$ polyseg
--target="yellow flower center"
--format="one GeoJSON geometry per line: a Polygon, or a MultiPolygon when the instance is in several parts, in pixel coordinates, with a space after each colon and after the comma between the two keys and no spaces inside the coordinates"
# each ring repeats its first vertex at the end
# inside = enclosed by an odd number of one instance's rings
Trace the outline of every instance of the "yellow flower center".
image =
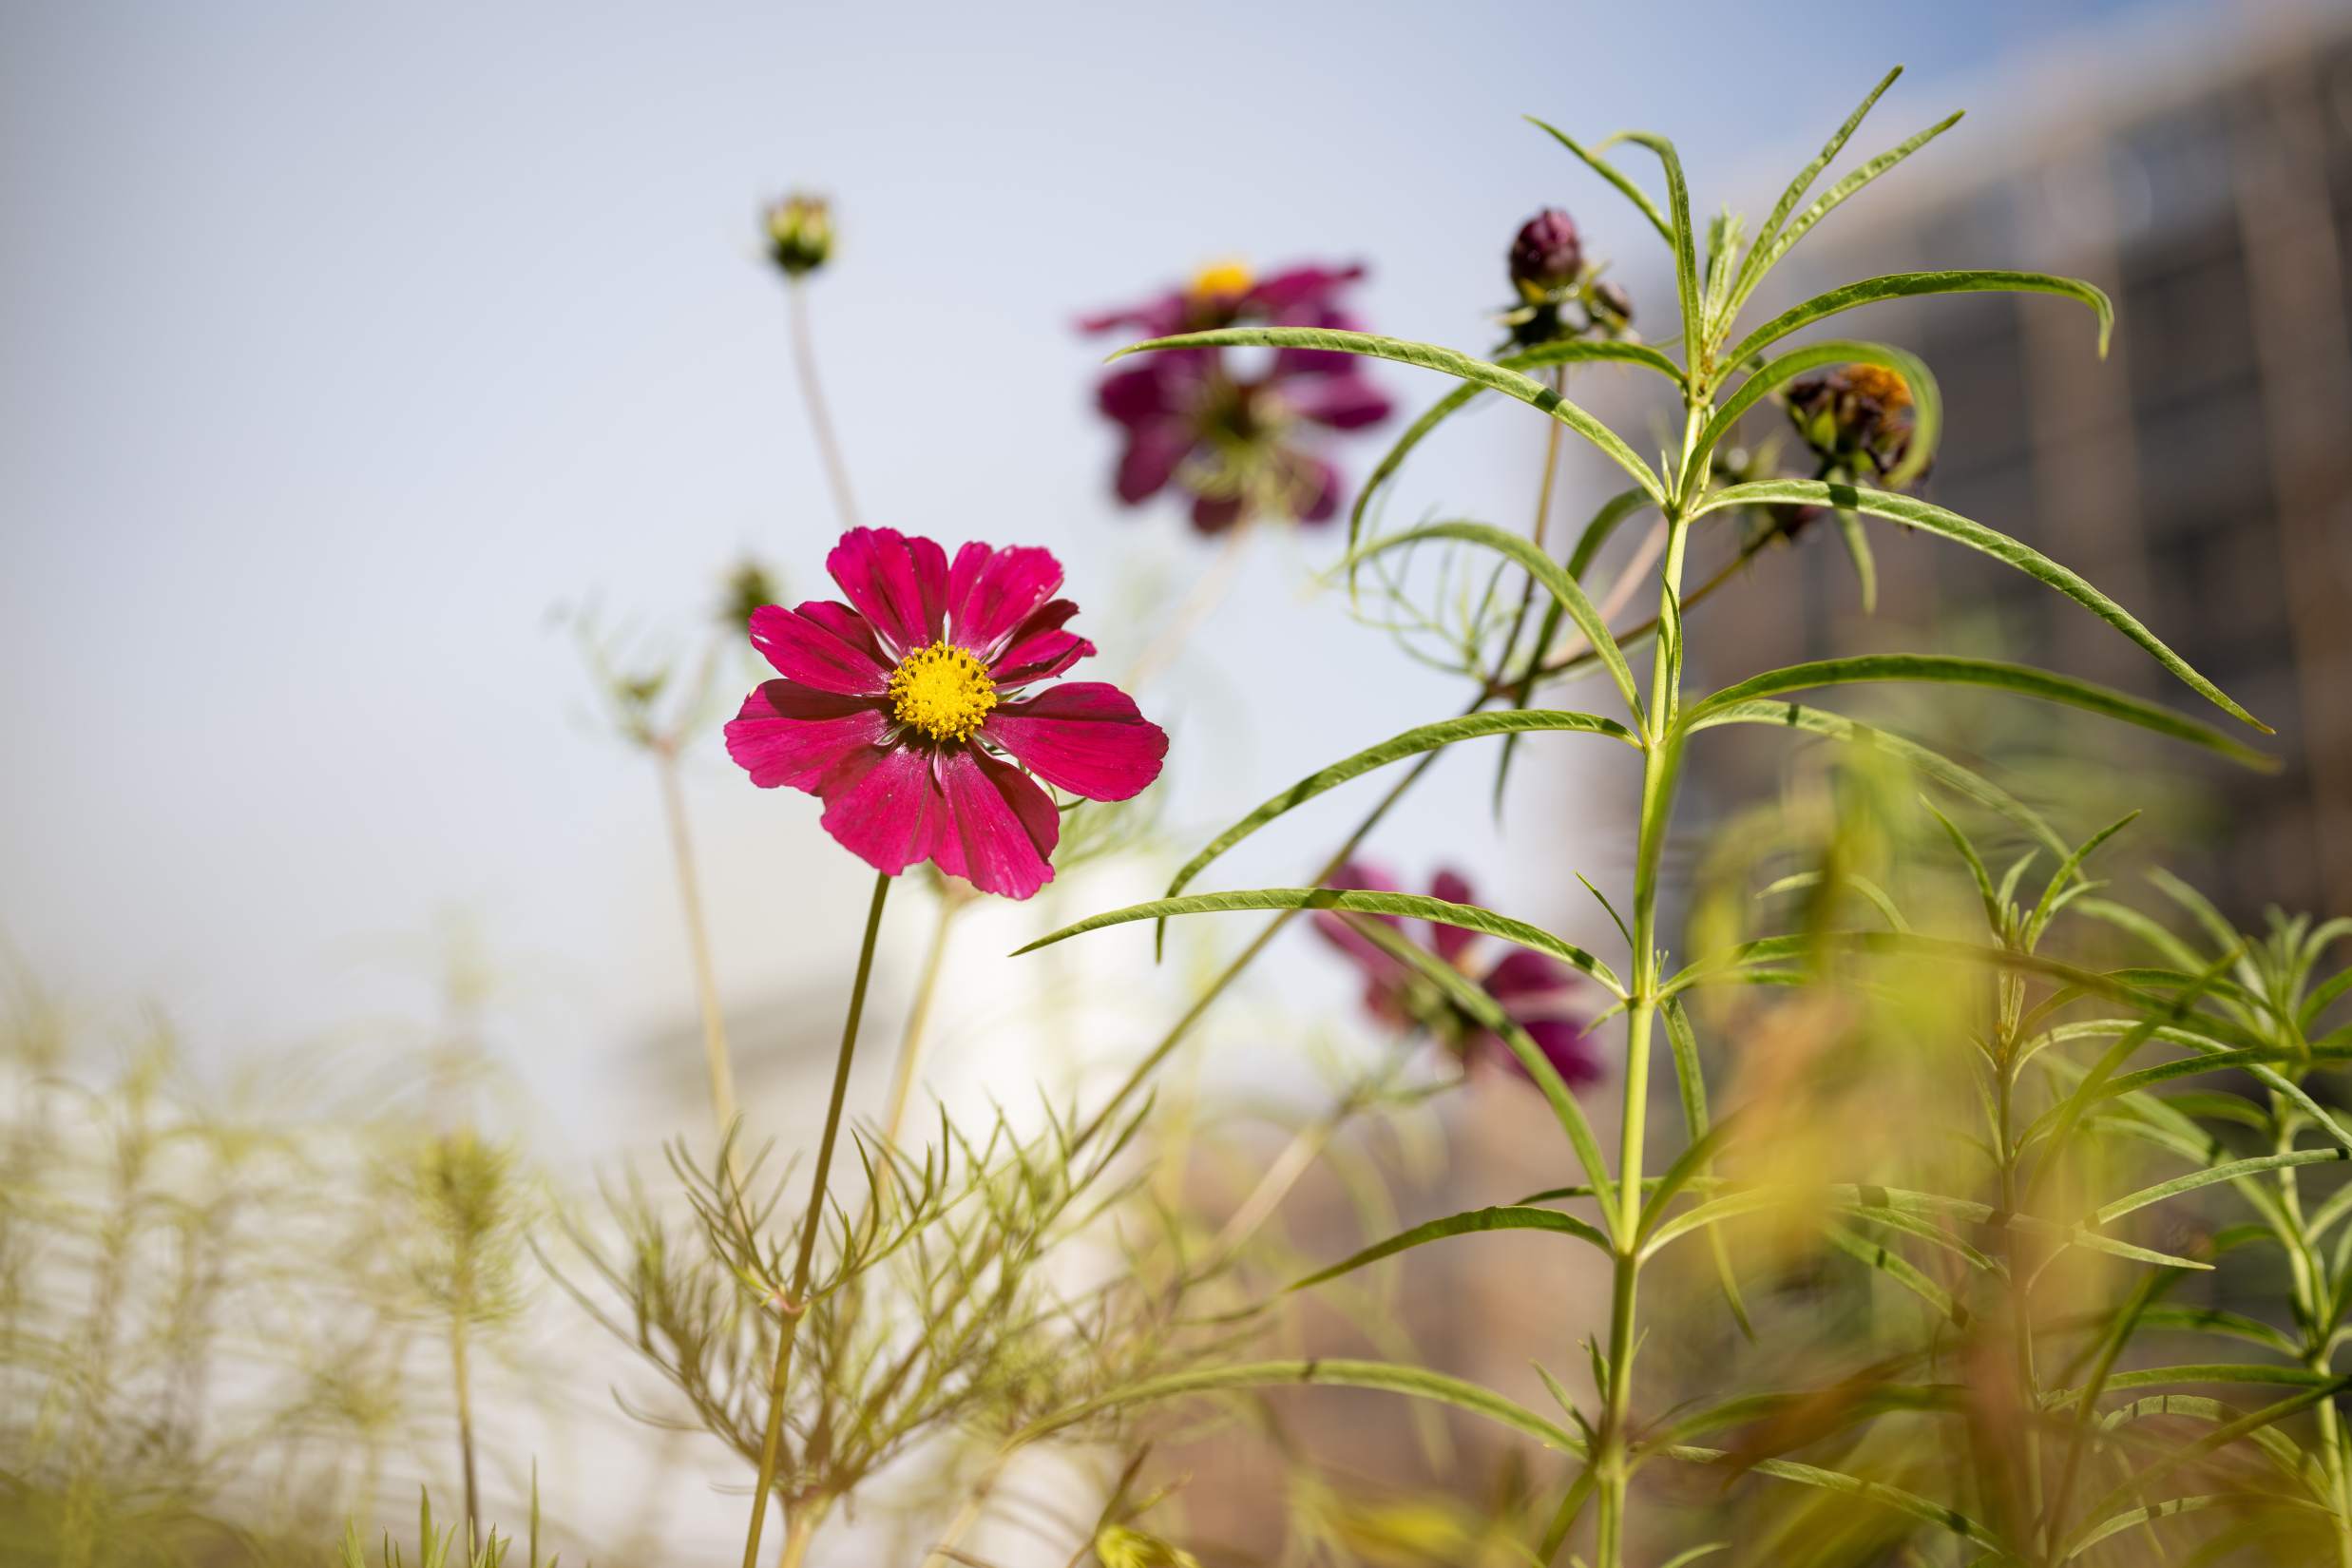
{"type": "Polygon", "coordinates": [[[942,641],[918,647],[900,662],[887,686],[895,718],[936,740],[966,740],[1000,701],[986,664],[968,650],[942,641]]]}
{"type": "Polygon", "coordinates": [[[1190,292],[1200,297],[1233,296],[1246,293],[1252,285],[1253,276],[1247,264],[1235,258],[1227,258],[1207,265],[1195,274],[1190,292]]]}

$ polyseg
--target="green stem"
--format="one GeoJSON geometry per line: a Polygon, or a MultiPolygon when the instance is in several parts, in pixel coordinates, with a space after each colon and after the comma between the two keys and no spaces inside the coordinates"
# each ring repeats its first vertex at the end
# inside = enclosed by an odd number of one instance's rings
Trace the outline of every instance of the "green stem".
{"type": "Polygon", "coordinates": [[[794,362],[814,439],[827,473],[828,481],[844,529],[858,527],[858,517],[851,491],[848,472],[833,428],[815,362],[804,281],[796,277],[789,280],[787,291],[792,321],[792,340],[794,362]]]}
{"type": "Polygon", "coordinates": [[[460,1446],[468,1556],[480,1550],[480,1508],[475,1443],[472,1424],[468,1343],[463,1313],[453,1315],[450,1328],[450,1347],[457,1424],[460,1446]]]}
{"type": "MultiPolygon", "coordinates": [[[[1661,977],[1656,932],[1660,870],[1678,773],[1681,594],[1688,529],[1680,498],[1664,511],[1667,534],[1653,660],[1635,874],[1630,987],[1612,1285],[1612,1304],[1604,1413],[1594,1461],[1597,1496],[1597,1568],[1623,1568],[1635,1348],[1638,1340],[1636,1308],[1649,1072],[1661,977]]],[[[1682,462],[1689,465],[1708,411],[1704,387],[1693,385],[1687,400],[1682,462]]],[[[1678,499],[1690,488],[1678,482],[1668,488],[1678,499]]]]}
{"type": "Polygon", "coordinates": [[[717,1133],[723,1141],[733,1133],[738,1112],[723,1013],[717,985],[703,903],[685,811],[675,745],[664,744],[656,750],[657,768],[684,922],[705,1051],[707,1079],[717,1133]]]}
{"type": "Polygon", "coordinates": [[[885,1146],[896,1147],[903,1128],[905,1114],[955,917],[970,896],[954,883],[946,883],[941,889],[939,909],[928,949],[900,1042],[883,1126],[885,1146]]]}
{"type": "MultiPolygon", "coordinates": [[[[889,872],[878,873],[868,914],[812,1183],[811,1195],[802,1224],[792,1283],[779,1306],[782,1320],[769,1390],[770,1401],[742,1568],[758,1568],[758,1551],[770,1501],[778,1471],[787,1388],[797,1329],[808,1306],[807,1293],[817,1235],[821,1228],[830,1165],[835,1146],[883,910],[892,879],[889,872]]],[[[806,1507],[788,1510],[786,1552],[794,1560],[806,1548],[806,1532],[814,1526],[806,1507]]]]}

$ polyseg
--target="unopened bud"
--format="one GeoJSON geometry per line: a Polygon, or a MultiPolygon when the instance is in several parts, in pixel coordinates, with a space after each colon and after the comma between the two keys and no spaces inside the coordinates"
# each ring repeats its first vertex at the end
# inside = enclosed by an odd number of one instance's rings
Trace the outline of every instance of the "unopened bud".
{"type": "Polygon", "coordinates": [[[768,208],[764,216],[771,258],[788,277],[797,278],[824,265],[830,255],[833,237],[828,201],[822,198],[795,192],[768,208]]]}
{"type": "Polygon", "coordinates": [[[1590,292],[1592,314],[1612,327],[1621,328],[1630,324],[1634,316],[1633,303],[1627,291],[1616,282],[1604,279],[1594,284],[1590,292]]]}
{"type": "Polygon", "coordinates": [[[1583,260],[1579,235],[1570,215],[1559,209],[1547,207],[1521,226],[1509,248],[1508,264],[1510,278],[1527,299],[1537,301],[1574,284],[1581,272],[1583,260]]]}
{"type": "Polygon", "coordinates": [[[719,611],[722,623],[737,630],[743,629],[755,610],[779,602],[778,589],[763,564],[747,556],[730,571],[725,582],[719,611]]]}

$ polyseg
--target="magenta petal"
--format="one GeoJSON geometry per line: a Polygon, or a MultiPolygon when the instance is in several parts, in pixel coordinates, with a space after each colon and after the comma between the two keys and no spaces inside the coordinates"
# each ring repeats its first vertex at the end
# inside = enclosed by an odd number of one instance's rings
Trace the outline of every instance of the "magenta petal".
{"type": "MultiPolygon", "coordinates": [[[[1432,947],[1447,964],[1458,964],[1461,958],[1478,940],[1477,933],[1451,926],[1431,923],[1432,947]]],[[[1462,873],[1449,868],[1441,870],[1433,879],[1429,895],[1444,902],[1466,905],[1475,903],[1473,889],[1462,873]]]]}
{"type": "Polygon", "coordinates": [[[948,810],[932,854],[943,870],[964,878],[982,890],[1019,900],[1029,898],[1054,876],[1049,858],[1059,839],[1059,814],[1045,794],[1019,770],[966,747],[942,753],[936,767],[948,810]]]}
{"type": "Polygon", "coordinates": [[[1191,509],[1191,519],[1195,530],[1213,536],[1229,531],[1243,516],[1243,505],[1237,496],[1216,496],[1200,495],[1195,497],[1191,509]]]}
{"type": "Polygon", "coordinates": [[[1522,1012],[1558,1011],[1535,1004],[1549,1001],[1564,1004],[1579,999],[1581,988],[1575,970],[1550,956],[1527,948],[1513,947],[1487,973],[1481,983],[1492,998],[1508,1004],[1515,1017],[1522,1012]],[[1532,1004],[1523,1009],[1517,1004],[1532,1004]]]}
{"type": "Polygon", "coordinates": [[[877,628],[894,657],[939,639],[947,583],[947,557],[941,546],[929,539],[905,536],[893,529],[854,528],[844,534],[828,558],[827,567],[851,602],[877,628]]]}
{"type": "MultiPolygon", "coordinates": [[[[1353,924],[1364,917],[1324,909],[1314,911],[1310,919],[1318,934],[1351,959],[1367,979],[1367,1004],[1375,1013],[1386,1018],[1396,1012],[1387,996],[1404,979],[1399,964],[1353,924]]],[[[1373,864],[1349,861],[1337,869],[1326,886],[1346,890],[1396,891],[1396,883],[1385,870],[1373,864]]],[[[1400,927],[1402,923],[1396,916],[1381,915],[1372,917],[1400,927]]]]}
{"type": "Polygon", "coordinates": [[[749,621],[750,640],[779,674],[803,685],[834,694],[870,696],[886,691],[889,678],[868,622],[848,606],[831,602],[810,602],[792,611],[772,604],[754,611],[749,621]]]}
{"type": "Polygon", "coordinates": [[[1117,497],[1125,505],[1137,505],[1162,489],[1196,443],[1191,426],[1179,419],[1162,419],[1133,428],[1120,456],[1115,478],[1117,497]]]}
{"type": "MultiPolygon", "coordinates": [[[[1603,1070],[1598,1049],[1590,1033],[1574,1021],[1547,1018],[1520,1021],[1531,1041],[1570,1087],[1585,1086],[1600,1080],[1603,1070]]],[[[1513,1073],[1531,1081],[1532,1077],[1515,1055],[1499,1040],[1488,1034],[1481,1042],[1498,1055],[1513,1073]]]]}
{"type": "Polygon", "coordinates": [[[1112,421],[1131,429],[1168,418],[1181,411],[1191,377],[1174,373],[1162,355],[1154,355],[1134,367],[1110,373],[1096,387],[1097,409],[1112,421]]]}
{"type": "Polygon", "coordinates": [[[1329,521],[1336,514],[1340,490],[1338,471],[1329,463],[1308,454],[1293,451],[1287,454],[1291,460],[1286,488],[1292,517],[1301,524],[1317,524],[1329,521]]]}
{"type": "Polygon", "coordinates": [[[947,806],[933,774],[929,751],[908,745],[877,745],[848,752],[814,788],[827,804],[820,823],[840,843],[881,872],[894,875],[933,854],[936,844],[947,830],[947,806]]]}
{"type": "Polygon", "coordinates": [[[1169,743],[1165,732],[1142,717],[1131,698],[1104,682],[1071,682],[997,708],[979,733],[1048,783],[1098,801],[1127,800],[1157,777],[1169,743]]]}
{"type": "Polygon", "coordinates": [[[725,725],[725,742],[729,755],[761,789],[785,786],[813,792],[821,779],[853,753],[877,744],[888,727],[888,716],[871,700],[813,690],[787,680],[771,680],[749,694],[736,718],[725,725]]]}
{"type": "Polygon", "coordinates": [[[1072,601],[1055,599],[1035,612],[1012,635],[990,671],[1001,692],[1063,673],[1081,658],[1092,656],[1097,650],[1090,641],[1061,629],[1079,608],[1072,601]]]}
{"type": "Polygon", "coordinates": [[[1380,389],[1359,373],[1339,373],[1285,380],[1281,389],[1283,401],[1301,417],[1338,430],[1354,430],[1380,422],[1392,411],[1392,402],[1380,389]]]}
{"type": "Polygon", "coordinates": [[[955,642],[992,660],[1014,631],[1050,599],[1062,581],[1062,568],[1051,552],[1039,546],[992,549],[985,545],[967,544],[958,552],[948,583],[949,628],[955,642]]]}

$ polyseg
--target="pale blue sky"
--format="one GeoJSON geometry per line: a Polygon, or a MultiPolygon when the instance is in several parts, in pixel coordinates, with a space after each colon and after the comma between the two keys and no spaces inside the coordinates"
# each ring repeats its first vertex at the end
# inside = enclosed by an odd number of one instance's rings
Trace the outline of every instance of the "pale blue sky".
{"type": "MultiPolygon", "coordinates": [[[[1955,105],[1998,109],[2003,63],[2137,7],[2117,3],[1268,5],[395,6],[12,4],[0,11],[0,721],[8,736],[8,811],[0,819],[0,930],[47,976],[95,1002],[156,995],[188,1018],[204,1047],[270,1042],[414,999],[386,948],[454,904],[474,909],[537,988],[526,1070],[564,1116],[596,1107],[595,1063],[687,1004],[649,779],[584,724],[585,684],[549,606],[588,594],[657,621],[698,613],[718,564],[750,545],[814,593],[832,522],[788,371],[779,289],[753,255],[757,203],[793,182],[836,195],[844,242],[817,291],[820,346],[866,511],[913,530],[1055,546],[1105,647],[1135,646],[1115,609],[1154,570],[1181,583],[1203,563],[1171,512],[1114,516],[1103,494],[1111,447],[1085,396],[1097,354],[1067,323],[1218,256],[1366,258],[1365,315],[1384,331],[1480,347],[1511,227],[1540,203],[1569,203],[1604,252],[1640,239],[1611,197],[1517,118],[1529,111],[1591,133],[1638,122],[1678,137],[1704,206],[1739,197],[1810,147],[1886,65],[1910,64],[1873,146],[1955,105]]],[[[1154,703],[1178,729],[1171,815],[1188,838],[1310,768],[1453,705],[1452,693],[1297,587],[1330,545],[1262,548],[1198,654],[1154,703]]],[[[693,781],[730,987],[750,999],[832,966],[864,873],[816,832],[813,802],[753,793],[712,748],[693,781]]],[[[1537,912],[1585,922],[1558,890],[1585,810],[1573,773],[1535,780],[1528,804],[1558,836],[1498,872],[1481,781],[1466,773],[1397,822],[1397,856],[1416,876],[1446,846],[1537,912]]],[[[1525,424],[1486,416],[1431,453],[1399,505],[1520,515],[1536,445],[1525,424]]],[[[1345,801],[1233,872],[1285,881],[1356,805],[1345,801]]],[[[1383,377],[1409,407],[1442,390],[1400,370],[1383,377]]]]}

